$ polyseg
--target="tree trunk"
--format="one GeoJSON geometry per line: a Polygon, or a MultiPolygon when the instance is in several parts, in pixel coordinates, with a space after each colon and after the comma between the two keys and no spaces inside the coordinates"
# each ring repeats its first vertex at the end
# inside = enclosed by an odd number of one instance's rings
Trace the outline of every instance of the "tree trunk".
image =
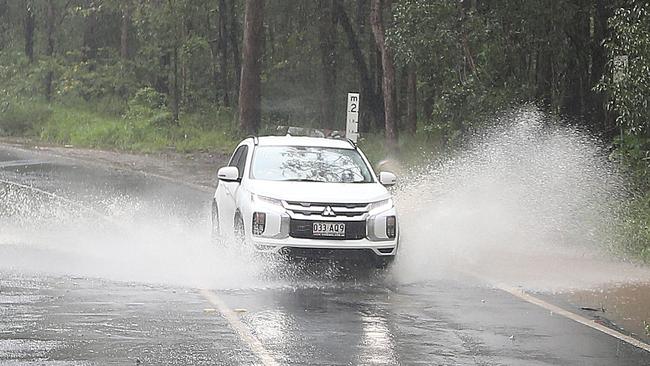
{"type": "MultiPolygon", "coordinates": [[[[96,40],[97,34],[97,16],[94,9],[92,9],[93,5],[92,0],[86,0],[88,9],[91,10],[87,16],[86,15],[83,37],[83,43],[82,50],[81,54],[83,62],[87,62],[96,58],[97,46],[96,40]]],[[[94,65],[91,63],[89,66],[89,70],[94,70],[94,65]]]]}
{"type": "Polygon", "coordinates": [[[244,32],[241,78],[239,97],[239,114],[241,131],[251,134],[257,134],[260,125],[261,115],[261,82],[260,78],[262,51],[263,18],[264,14],[264,0],[246,0],[245,5],[244,32]]]}
{"type": "Polygon", "coordinates": [[[8,26],[9,21],[7,18],[7,16],[9,9],[7,2],[7,0],[0,0],[0,51],[4,49],[7,43],[8,32],[9,24],[8,26]]]}
{"type": "Polygon", "coordinates": [[[131,17],[131,7],[130,0],[126,0],[122,5],[121,33],[120,36],[120,55],[123,60],[127,60],[129,55],[128,54],[128,47],[129,29],[131,17]]]}
{"type": "MultiPolygon", "coordinates": [[[[46,50],[45,55],[49,58],[48,62],[52,62],[51,58],[52,58],[54,51],[55,12],[54,7],[54,0],[47,0],[47,13],[46,40],[46,50]]],[[[49,65],[45,80],[45,94],[47,101],[51,101],[52,93],[53,72],[51,67],[49,65]]]]}
{"type": "Polygon", "coordinates": [[[171,91],[172,103],[171,107],[172,111],[172,119],[174,124],[178,125],[180,112],[181,102],[183,95],[181,91],[180,73],[182,72],[182,65],[180,65],[179,49],[182,41],[185,24],[183,17],[177,11],[176,4],[171,0],[167,3],[173,19],[173,43],[171,47],[172,67],[172,80],[171,91]]]}
{"type": "Polygon", "coordinates": [[[31,0],[27,0],[25,3],[24,26],[24,36],[25,42],[24,46],[25,54],[31,64],[34,60],[34,34],[35,26],[34,5],[31,0]]]}
{"type": "Polygon", "coordinates": [[[426,86],[422,92],[423,96],[422,110],[423,116],[422,115],[423,120],[428,122],[432,120],[431,119],[435,102],[436,94],[436,86],[440,84],[434,82],[433,76],[429,76],[426,81],[426,86]]]}
{"type": "Polygon", "coordinates": [[[241,54],[239,50],[239,29],[236,15],[235,2],[234,0],[230,0],[230,19],[231,23],[230,30],[230,39],[231,49],[233,57],[234,75],[234,82],[233,89],[237,94],[240,88],[241,68],[241,54]]]}
{"type": "MultiPolygon", "coordinates": [[[[591,88],[595,87],[599,82],[605,71],[607,56],[603,43],[608,36],[607,27],[607,21],[610,15],[611,11],[607,0],[596,0],[595,4],[594,25],[593,39],[591,41],[591,65],[590,84],[591,88]]],[[[599,129],[603,132],[608,132],[612,127],[606,117],[605,98],[602,93],[591,92],[591,100],[590,102],[594,123],[599,123],[599,129]]]]}
{"type": "Polygon", "coordinates": [[[178,46],[175,44],[172,53],[173,58],[172,60],[173,64],[172,87],[172,114],[173,122],[177,124],[179,119],[180,109],[180,97],[181,99],[179,84],[179,70],[178,63],[179,65],[178,46]]]}
{"type": "Polygon", "coordinates": [[[167,51],[160,56],[159,61],[161,72],[156,74],[156,78],[155,87],[158,92],[168,95],[170,94],[169,79],[171,63],[171,58],[170,53],[171,52],[167,51]]]}
{"type": "Polygon", "coordinates": [[[372,119],[377,123],[383,123],[383,109],[380,98],[374,91],[372,83],[372,79],[356,34],[342,4],[341,0],[335,0],[334,4],[338,22],[343,29],[348,41],[348,47],[351,51],[356,66],[360,84],[360,100],[367,106],[361,108],[360,112],[359,129],[360,132],[370,132],[372,119]]]}
{"type": "Polygon", "coordinates": [[[335,9],[333,9],[333,0],[320,0],[319,5],[320,13],[319,26],[320,48],[322,72],[322,90],[323,96],[321,100],[320,126],[324,128],[335,128],[336,104],[335,92],[336,78],[335,29],[335,9]]]}
{"type": "Polygon", "coordinates": [[[589,2],[585,0],[576,1],[577,10],[571,22],[571,26],[565,31],[569,42],[569,49],[571,53],[568,58],[567,67],[566,85],[563,91],[564,95],[562,102],[562,109],[570,115],[585,117],[585,100],[586,94],[590,92],[588,69],[589,57],[590,59],[589,48],[590,20],[589,2]]]}
{"type": "Polygon", "coordinates": [[[397,131],[395,127],[395,102],[394,98],[395,78],[395,70],[392,51],[386,44],[384,26],[382,18],[382,0],[371,0],[370,22],[377,46],[381,54],[382,76],[382,86],[384,105],[385,133],[386,141],[390,149],[395,149],[397,145],[397,131]]]}
{"type": "Polygon", "coordinates": [[[407,130],[411,135],[415,135],[417,128],[417,83],[416,66],[412,63],[408,65],[407,86],[407,122],[406,124],[407,130]]]}
{"type": "Polygon", "coordinates": [[[229,95],[230,91],[230,84],[228,74],[228,61],[229,53],[228,55],[227,18],[226,13],[227,9],[225,0],[219,0],[219,20],[218,43],[220,62],[221,87],[222,91],[223,103],[226,107],[230,105],[230,99],[229,95]]]}

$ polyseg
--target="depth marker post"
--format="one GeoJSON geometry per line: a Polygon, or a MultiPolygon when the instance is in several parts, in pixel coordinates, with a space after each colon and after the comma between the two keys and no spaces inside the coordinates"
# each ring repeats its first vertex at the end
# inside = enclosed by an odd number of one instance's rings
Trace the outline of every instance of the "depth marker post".
{"type": "Polygon", "coordinates": [[[359,105],[359,93],[348,93],[347,111],[346,132],[346,137],[356,143],[358,139],[358,127],[359,105]]]}

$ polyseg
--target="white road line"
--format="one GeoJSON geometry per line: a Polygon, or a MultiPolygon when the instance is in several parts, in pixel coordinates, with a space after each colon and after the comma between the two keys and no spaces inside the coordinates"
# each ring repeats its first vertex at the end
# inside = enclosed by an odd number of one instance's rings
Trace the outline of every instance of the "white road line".
{"type": "Polygon", "coordinates": [[[582,316],[571,312],[549,303],[522,290],[517,288],[502,284],[494,284],[495,287],[512,295],[527,302],[538,306],[559,315],[609,335],[636,347],[650,352],[650,345],[630,336],[626,335],[611,328],[605,326],[582,316]]]}
{"type": "Polygon", "coordinates": [[[260,341],[239,318],[235,312],[233,311],[211,290],[204,289],[199,292],[214,306],[215,306],[222,316],[226,319],[230,326],[247,345],[265,366],[274,366],[279,365],[271,355],[264,347],[260,341]]]}
{"type": "Polygon", "coordinates": [[[39,150],[35,151],[27,148],[5,145],[0,142],[0,147],[6,150],[11,150],[38,155],[43,155],[84,164],[87,165],[113,169],[133,173],[137,173],[147,177],[151,177],[186,186],[196,190],[208,193],[214,193],[215,187],[198,184],[186,181],[176,178],[156,173],[149,172],[128,167],[123,165],[111,163],[104,161],[98,161],[87,158],[79,157],[73,157],[60,153],[48,150],[39,150]]]}
{"type": "Polygon", "coordinates": [[[39,188],[11,181],[0,179],[0,183],[4,183],[5,184],[14,186],[25,189],[34,191],[39,193],[56,199],[67,203],[80,208],[87,209],[92,212],[98,215],[103,216],[103,215],[93,210],[86,207],[78,202],[69,199],[47,191],[43,190],[39,188]]]}
{"type": "Polygon", "coordinates": [[[111,223],[115,225],[120,225],[119,223],[105,214],[98,211],[81,203],[56,194],[41,189],[36,187],[3,179],[0,179],[0,183],[21,188],[23,189],[30,190],[66,203],[70,205],[92,214],[99,218],[111,223]]]}
{"type": "Polygon", "coordinates": [[[41,165],[47,163],[46,161],[28,160],[14,160],[10,161],[4,161],[0,162],[0,168],[18,167],[21,166],[41,165]]]}
{"type": "Polygon", "coordinates": [[[492,281],[469,270],[459,270],[459,272],[474,278],[480,281],[487,282],[495,288],[508,293],[516,297],[529,303],[550,311],[552,314],[556,314],[589,327],[593,329],[604,333],[629,344],[636,347],[650,352],[650,345],[637,339],[622,333],[618,331],[598,323],[595,321],[569,311],[545,301],[521,289],[505,284],[492,281]]]}
{"type": "MultiPolygon", "coordinates": [[[[229,308],[214,292],[203,289],[201,293],[210,303],[216,306],[221,315],[225,318],[231,327],[244,342],[248,345],[251,350],[262,362],[266,366],[274,366],[279,365],[261,343],[238,317],[236,313],[229,308]]],[[[89,209],[74,201],[47,191],[31,186],[2,179],[0,179],[0,183],[16,186],[25,189],[30,190],[62,201],[85,209],[89,209]]],[[[103,214],[90,210],[92,212],[107,219],[103,214]]]]}
{"type": "MultiPolygon", "coordinates": [[[[205,289],[200,292],[210,303],[216,306],[221,315],[225,318],[231,327],[237,334],[248,346],[251,350],[261,361],[264,366],[274,366],[279,365],[261,343],[255,336],[238,317],[236,313],[229,308],[214,292],[205,289]]],[[[181,181],[177,179],[156,174],[152,174],[128,168],[118,168],[121,170],[138,173],[147,176],[151,176],[172,182],[184,185],[206,192],[211,192],[213,188],[192,183],[181,181]]],[[[83,205],[71,200],[32,186],[0,179],[1,183],[12,185],[31,190],[63,201],[78,206],[83,207],[83,205]]],[[[71,160],[87,162],[88,161],[67,157],[62,157],[71,160]]],[[[97,215],[106,216],[92,210],[97,215]]],[[[95,165],[106,166],[105,164],[99,163],[95,165]]]]}

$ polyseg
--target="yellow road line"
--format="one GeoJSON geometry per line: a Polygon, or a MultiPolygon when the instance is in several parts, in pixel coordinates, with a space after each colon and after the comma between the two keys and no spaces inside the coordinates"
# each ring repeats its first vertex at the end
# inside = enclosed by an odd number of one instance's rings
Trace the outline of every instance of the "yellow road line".
{"type": "Polygon", "coordinates": [[[260,341],[239,318],[237,314],[232,310],[218,297],[216,293],[210,290],[204,289],[200,291],[200,292],[210,303],[216,307],[220,314],[224,317],[231,327],[237,334],[248,346],[255,355],[259,358],[263,365],[268,366],[274,366],[279,365],[271,355],[264,347],[260,341]]]}

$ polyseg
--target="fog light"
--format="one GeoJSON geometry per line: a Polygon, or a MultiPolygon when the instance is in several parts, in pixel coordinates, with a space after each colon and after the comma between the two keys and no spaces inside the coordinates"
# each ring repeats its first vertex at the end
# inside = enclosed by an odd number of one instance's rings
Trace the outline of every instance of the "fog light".
{"type": "Polygon", "coordinates": [[[390,216],[386,217],[386,234],[388,238],[395,238],[396,234],[396,217],[394,216],[390,216]]]}
{"type": "Polygon", "coordinates": [[[256,212],[253,214],[252,231],[253,235],[262,235],[265,229],[266,218],[266,214],[264,213],[256,212]]]}

